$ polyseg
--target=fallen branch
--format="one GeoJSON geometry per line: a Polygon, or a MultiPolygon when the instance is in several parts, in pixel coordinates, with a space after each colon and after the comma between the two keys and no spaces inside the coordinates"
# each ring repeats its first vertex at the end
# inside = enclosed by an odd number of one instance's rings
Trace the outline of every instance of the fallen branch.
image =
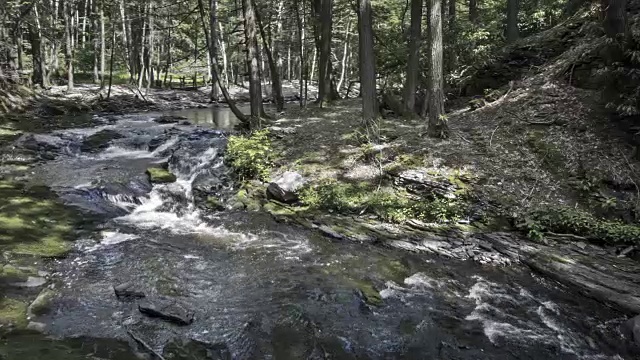
{"type": "Polygon", "coordinates": [[[130,337],[137,343],[141,346],[153,356],[160,360],[166,360],[164,357],[154,350],[154,349],[138,336],[130,330],[127,329],[127,332],[130,337]]]}

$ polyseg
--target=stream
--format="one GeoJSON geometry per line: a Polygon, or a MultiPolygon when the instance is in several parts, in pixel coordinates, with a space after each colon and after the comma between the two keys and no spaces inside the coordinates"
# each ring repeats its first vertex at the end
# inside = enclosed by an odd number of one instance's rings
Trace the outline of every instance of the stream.
{"type": "Polygon", "coordinates": [[[49,313],[38,317],[49,335],[19,334],[0,341],[0,359],[134,359],[144,352],[149,359],[152,350],[168,359],[368,359],[396,358],[422,359],[634,359],[618,329],[625,316],[521,266],[495,267],[355,243],[333,240],[312,231],[277,222],[265,213],[241,211],[207,211],[196,205],[209,196],[227,200],[237,191],[222,160],[227,136],[235,122],[227,109],[199,109],[172,112],[189,119],[190,125],[154,123],[154,114],[96,117],[97,127],[56,131],[45,135],[61,149],[57,157],[33,168],[33,183],[50,186],[65,203],[81,209],[95,226],[80,237],[70,255],[49,265],[59,293],[49,313]],[[183,326],[139,312],[140,303],[171,304],[194,314],[192,323],[183,326]],[[150,185],[144,170],[165,162],[177,177],[176,183],[150,185]],[[121,135],[99,149],[82,147],[86,138],[105,129],[121,135]],[[112,287],[128,282],[145,295],[144,299],[118,299],[112,287]],[[147,345],[133,341],[131,333],[147,345]]]}

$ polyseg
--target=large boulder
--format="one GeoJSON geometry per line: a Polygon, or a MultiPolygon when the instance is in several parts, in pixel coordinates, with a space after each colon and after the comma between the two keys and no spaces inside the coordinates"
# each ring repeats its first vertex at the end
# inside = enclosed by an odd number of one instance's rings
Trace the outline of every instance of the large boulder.
{"type": "Polygon", "coordinates": [[[267,197],[285,203],[295,203],[299,198],[297,193],[306,182],[303,176],[296,172],[285,172],[267,187],[267,197]]]}

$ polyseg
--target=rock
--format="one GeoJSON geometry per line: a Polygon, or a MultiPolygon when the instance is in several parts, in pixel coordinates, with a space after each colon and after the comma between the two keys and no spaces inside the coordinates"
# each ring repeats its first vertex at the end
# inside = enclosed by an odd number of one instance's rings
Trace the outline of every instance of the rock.
{"type": "Polygon", "coordinates": [[[621,325],[621,331],[625,337],[632,341],[636,346],[640,347],[640,314],[628,320],[621,325]]]}
{"type": "Polygon", "coordinates": [[[182,116],[172,115],[164,115],[154,119],[152,120],[157,123],[164,124],[178,123],[178,122],[187,120],[187,118],[182,116]]]}
{"type": "Polygon", "coordinates": [[[125,137],[119,133],[115,131],[106,129],[89,136],[84,140],[79,149],[83,152],[93,153],[101,151],[107,148],[112,141],[117,139],[125,137]]]}
{"type": "Polygon", "coordinates": [[[12,285],[18,287],[29,288],[38,287],[42,286],[46,284],[46,279],[41,277],[38,277],[28,276],[26,281],[22,282],[13,283],[12,285]]]}
{"type": "Polygon", "coordinates": [[[222,343],[206,343],[190,339],[174,339],[167,344],[163,349],[162,355],[168,359],[179,360],[197,360],[201,359],[214,360],[222,360],[233,359],[230,351],[226,344],[222,343]]]}
{"type": "Polygon", "coordinates": [[[148,168],[146,172],[149,177],[149,181],[152,183],[168,183],[175,182],[178,178],[173,174],[165,169],[157,167],[148,168]]]}
{"type": "Polygon", "coordinates": [[[141,298],[145,297],[145,293],[138,289],[135,284],[131,282],[127,282],[113,287],[115,294],[119,299],[124,298],[141,298]]]}
{"type": "Polygon", "coordinates": [[[153,302],[140,303],[138,307],[140,312],[148,316],[162,319],[181,326],[190,325],[194,320],[194,312],[185,309],[174,302],[166,304],[153,302]]]}
{"type": "Polygon", "coordinates": [[[619,257],[624,257],[631,253],[636,249],[635,246],[629,246],[620,252],[619,257]]]}
{"type": "Polygon", "coordinates": [[[46,329],[46,324],[38,322],[29,322],[26,328],[28,330],[33,331],[39,333],[44,333],[46,329]]]}
{"type": "Polygon", "coordinates": [[[219,199],[211,196],[207,198],[206,204],[207,208],[208,208],[215,211],[221,211],[225,209],[224,203],[219,199]]]}
{"type": "Polygon", "coordinates": [[[421,195],[427,195],[434,194],[451,198],[452,196],[455,197],[456,186],[448,181],[437,178],[425,171],[417,170],[406,170],[397,175],[394,180],[395,185],[404,187],[411,193],[421,195]]]}
{"type": "Polygon", "coordinates": [[[32,303],[28,306],[28,315],[31,317],[44,314],[50,310],[50,306],[51,302],[55,295],[55,291],[47,288],[45,288],[32,303]]]}
{"type": "Polygon", "coordinates": [[[19,283],[24,282],[28,280],[28,276],[24,272],[10,264],[7,264],[0,268],[0,282],[19,283]]]}
{"type": "Polygon", "coordinates": [[[68,142],[58,137],[50,135],[40,134],[25,134],[16,140],[13,144],[14,147],[38,152],[58,152],[67,145],[68,142]]]}
{"type": "Polygon", "coordinates": [[[267,186],[267,196],[268,198],[277,200],[284,203],[294,203],[299,199],[297,193],[306,181],[299,173],[293,172],[286,172],[267,186]]]}

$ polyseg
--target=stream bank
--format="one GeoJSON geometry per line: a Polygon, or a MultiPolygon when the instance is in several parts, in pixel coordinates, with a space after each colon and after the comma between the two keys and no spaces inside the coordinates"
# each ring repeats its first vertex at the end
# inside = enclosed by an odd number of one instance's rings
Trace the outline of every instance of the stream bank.
{"type": "MultiPolygon", "coordinates": [[[[60,358],[86,358],[88,346],[98,356],[109,359],[129,359],[137,353],[159,353],[168,358],[172,352],[181,351],[189,359],[232,358],[410,358],[512,359],[528,353],[533,358],[583,358],[606,359],[633,358],[634,346],[619,333],[626,315],[536,274],[510,259],[512,266],[488,266],[462,260],[472,253],[480,259],[490,240],[460,237],[467,255],[458,259],[441,255],[456,250],[440,246],[455,236],[414,231],[420,242],[399,233],[394,237],[350,240],[323,237],[328,231],[309,230],[294,223],[276,222],[268,214],[233,207],[238,190],[222,156],[229,133],[212,124],[158,123],[153,120],[162,114],[133,114],[115,117],[92,117],[98,126],[51,131],[40,136],[27,135],[4,149],[9,160],[31,159],[5,175],[5,181],[23,183],[11,198],[25,207],[1,208],[23,220],[26,234],[43,225],[70,235],[67,251],[46,257],[16,252],[14,244],[2,244],[4,270],[19,269],[26,280],[3,283],[3,331],[7,330],[6,319],[17,329],[29,328],[30,334],[14,331],[0,340],[0,354],[6,358],[36,359],[40,350],[47,349],[60,358]],[[151,183],[146,171],[155,166],[175,174],[175,182],[151,183]],[[39,188],[53,196],[40,213],[33,212],[43,207],[35,200],[17,199],[26,195],[40,198],[39,188]],[[68,217],[47,220],[63,208],[72,211],[68,217]],[[117,296],[116,289],[136,289],[130,296],[117,296]],[[149,303],[165,315],[149,317],[149,303]],[[31,224],[33,214],[44,221],[31,224]],[[15,285],[30,281],[30,287],[15,285]],[[32,332],[42,332],[56,341],[32,332]]],[[[343,218],[343,225],[376,228],[372,223],[343,218]]],[[[317,216],[318,224],[331,221],[317,216]]]]}

